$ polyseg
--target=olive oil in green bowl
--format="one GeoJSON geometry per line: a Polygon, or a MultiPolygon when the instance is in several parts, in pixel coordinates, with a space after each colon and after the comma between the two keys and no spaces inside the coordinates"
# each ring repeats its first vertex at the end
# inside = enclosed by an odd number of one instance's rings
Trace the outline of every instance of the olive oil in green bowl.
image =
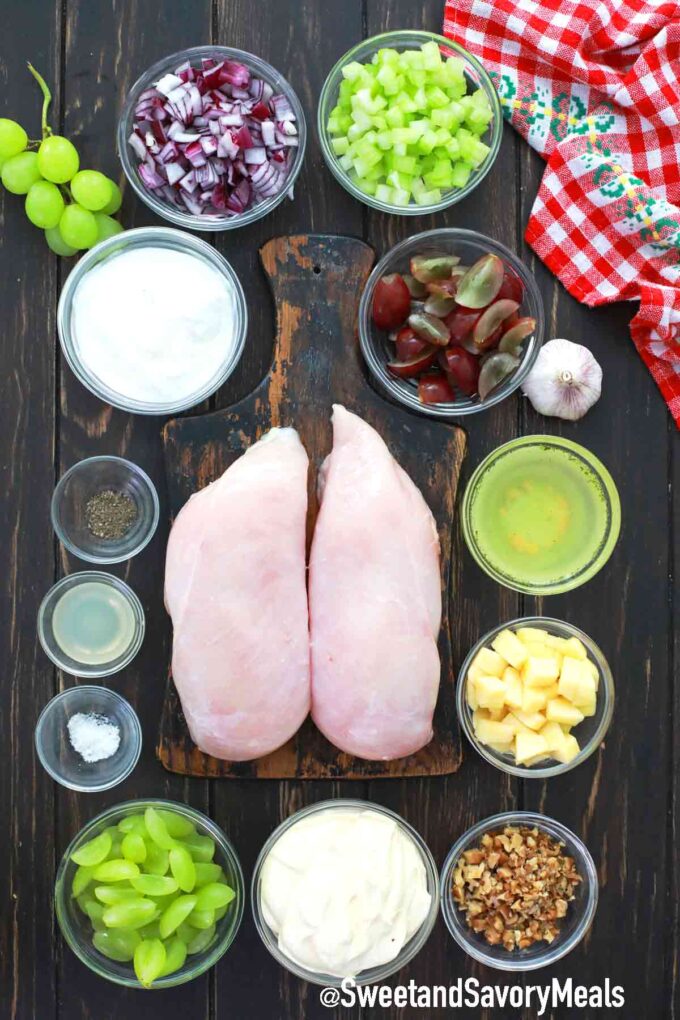
{"type": "Polygon", "coordinates": [[[603,464],[584,447],[565,439],[548,436],[530,436],[514,440],[498,448],[479,465],[467,486],[463,501],[463,532],[468,548],[479,565],[498,582],[514,590],[530,594],[556,594],[578,587],[597,573],[611,555],[620,531],[620,503],[615,484],[603,464]]]}

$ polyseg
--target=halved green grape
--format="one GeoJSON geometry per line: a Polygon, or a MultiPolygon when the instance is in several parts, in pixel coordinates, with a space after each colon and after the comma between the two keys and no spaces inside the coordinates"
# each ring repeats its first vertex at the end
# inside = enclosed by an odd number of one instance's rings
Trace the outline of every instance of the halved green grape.
{"type": "Polygon", "coordinates": [[[144,815],[146,827],[150,837],[157,846],[161,848],[169,851],[176,845],[174,839],[170,836],[165,822],[157,810],[152,807],[148,807],[144,815]]]}
{"type": "Polygon", "coordinates": [[[131,883],[132,887],[145,896],[159,897],[164,897],[177,891],[179,887],[177,882],[174,878],[167,876],[160,876],[149,874],[142,874],[131,879],[131,883]]]}
{"type": "Polygon", "coordinates": [[[71,204],[66,206],[59,222],[59,229],[62,237],[66,244],[77,249],[86,249],[93,246],[97,241],[97,225],[93,213],[76,204],[71,204]]]}
{"type": "Polygon", "coordinates": [[[93,877],[96,881],[104,883],[128,881],[136,877],[140,874],[139,866],[134,862],[121,858],[113,858],[98,865],[95,869],[93,877]]]}
{"type": "Polygon", "coordinates": [[[122,203],[122,194],[118,184],[114,181],[109,179],[112,189],[112,196],[108,203],[101,209],[101,212],[112,217],[120,208],[122,203]]]}
{"type": "Polygon", "coordinates": [[[169,851],[169,857],[170,869],[180,889],[187,893],[192,892],[196,883],[196,874],[194,862],[188,850],[183,846],[177,846],[169,851]]]}
{"type": "Polygon", "coordinates": [[[187,920],[190,925],[196,929],[203,930],[209,927],[215,923],[215,919],[214,910],[210,909],[200,910],[194,909],[188,917],[187,920]]]}
{"type": "Polygon", "coordinates": [[[144,871],[149,874],[164,875],[169,871],[169,852],[157,846],[149,841],[147,844],[147,857],[143,864],[144,871]]]}
{"type": "Polygon", "coordinates": [[[80,847],[71,854],[71,860],[78,865],[89,867],[93,867],[98,865],[105,860],[111,848],[112,842],[110,834],[105,831],[87,842],[80,847]]]}
{"type": "Polygon", "coordinates": [[[122,833],[135,833],[140,835],[144,838],[148,835],[145,824],[143,814],[132,814],[120,820],[117,825],[117,829],[122,833]]]}
{"type": "Polygon", "coordinates": [[[94,947],[103,955],[112,960],[123,963],[132,961],[135,949],[142,940],[135,930],[105,930],[95,933],[92,940],[94,947]]]}
{"type": "Polygon", "coordinates": [[[223,918],[229,909],[228,905],[217,909],[214,912],[215,921],[217,922],[223,918]]]}
{"type": "Polygon", "coordinates": [[[196,889],[216,881],[223,875],[221,867],[217,864],[213,863],[199,863],[194,864],[196,877],[196,889]]]}
{"type": "Polygon", "coordinates": [[[74,199],[85,208],[93,212],[102,210],[111,200],[113,196],[112,181],[99,171],[93,170],[80,170],[71,178],[70,189],[74,199]]]}
{"type": "Polygon", "coordinates": [[[188,921],[183,921],[177,928],[173,936],[180,938],[186,945],[195,937],[197,929],[190,925],[188,921]]]}
{"type": "Polygon", "coordinates": [[[71,890],[72,896],[77,898],[87,887],[93,879],[94,866],[79,866],[76,870],[73,878],[71,890]]]}
{"type": "Polygon", "coordinates": [[[139,898],[139,892],[127,884],[123,885],[122,883],[117,885],[97,885],[94,890],[95,897],[102,903],[106,905],[110,905],[124,901],[139,898]]]}
{"type": "Polygon", "coordinates": [[[213,859],[215,851],[215,843],[209,836],[205,836],[198,834],[186,837],[183,841],[183,845],[189,852],[195,862],[208,863],[213,859]]]}
{"type": "Polygon", "coordinates": [[[97,236],[97,243],[122,232],[124,228],[119,222],[111,217],[100,212],[96,212],[94,215],[97,226],[98,235],[97,236]]]}
{"type": "Polygon", "coordinates": [[[39,171],[45,179],[57,184],[64,184],[71,180],[78,170],[79,166],[79,158],[78,153],[73,143],[63,136],[51,135],[43,140],[38,150],[37,157],[39,171]]]}
{"type": "Polygon", "coordinates": [[[104,928],[103,916],[105,907],[90,895],[86,894],[82,894],[77,901],[80,908],[90,919],[95,927],[104,928]]]}
{"type": "Polygon", "coordinates": [[[25,209],[26,215],[30,222],[39,228],[48,229],[57,227],[61,218],[65,205],[63,197],[57,185],[44,180],[39,180],[31,186],[27,194],[25,202],[25,209]]]}
{"type": "Polygon", "coordinates": [[[210,883],[200,889],[197,894],[197,899],[196,910],[201,911],[209,910],[211,911],[228,905],[235,897],[235,892],[230,886],[219,883],[210,883]]]}
{"type": "Polygon", "coordinates": [[[121,851],[124,858],[138,864],[144,862],[147,856],[147,848],[144,839],[140,834],[133,832],[129,832],[123,838],[121,842],[121,851]]]}
{"type": "Polygon", "coordinates": [[[37,156],[36,152],[22,152],[7,159],[3,164],[1,175],[2,184],[10,192],[18,195],[27,194],[33,184],[42,178],[38,167],[37,156]]]}
{"type": "Polygon", "coordinates": [[[215,937],[216,927],[214,923],[201,931],[198,931],[194,938],[187,944],[187,953],[191,955],[204,951],[209,947],[215,937]]]}
{"type": "Polygon", "coordinates": [[[162,938],[166,938],[175,931],[194,909],[196,904],[196,896],[190,895],[183,895],[174,900],[166,909],[161,916],[160,921],[160,930],[162,938]]]}
{"type": "Polygon", "coordinates": [[[13,120],[5,118],[0,118],[0,159],[5,160],[21,152],[25,149],[28,142],[28,135],[22,126],[13,120]]]}
{"type": "Polygon", "coordinates": [[[165,809],[158,809],[158,813],[166,824],[167,830],[171,837],[178,839],[183,839],[195,833],[196,831],[194,824],[188,819],[176,812],[165,809]]]}
{"type": "Polygon", "coordinates": [[[133,958],[135,974],[143,986],[148,988],[161,973],[166,961],[166,949],[160,939],[141,940],[135,949],[133,958]]]}
{"type": "Polygon", "coordinates": [[[150,900],[140,897],[133,899],[127,899],[109,906],[104,912],[103,917],[104,922],[108,927],[119,928],[138,928],[150,923],[157,917],[157,905],[150,900]]]}
{"type": "Polygon", "coordinates": [[[179,938],[175,937],[165,943],[166,953],[166,960],[163,968],[158,976],[164,977],[176,972],[184,965],[187,954],[187,945],[179,938]]]}
{"type": "Polygon", "coordinates": [[[160,938],[159,920],[155,920],[149,924],[145,925],[138,930],[141,938],[148,939],[160,938]]]}

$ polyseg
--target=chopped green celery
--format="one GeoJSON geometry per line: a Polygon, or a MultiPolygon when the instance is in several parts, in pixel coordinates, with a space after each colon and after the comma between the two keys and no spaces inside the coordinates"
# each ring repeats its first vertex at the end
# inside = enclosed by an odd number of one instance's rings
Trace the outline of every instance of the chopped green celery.
{"type": "Polygon", "coordinates": [[[397,143],[393,145],[393,153],[398,156],[402,156],[407,154],[407,145],[404,143],[397,143]]]}
{"type": "Polygon", "coordinates": [[[412,67],[407,70],[406,75],[408,81],[418,89],[424,87],[427,81],[427,72],[423,69],[412,67]]]}
{"type": "Polygon", "coordinates": [[[439,128],[444,128],[450,131],[453,125],[456,124],[455,112],[451,109],[451,105],[447,99],[448,106],[444,109],[439,108],[432,110],[430,117],[432,125],[439,128]]]}
{"type": "Polygon", "coordinates": [[[396,95],[401,89],[400,81],[403,85],[403,76],[398,73],[393,66],[387,65],[381,66],[376,76],[377,82],[382,86],[383,90],[386,95],[396,95]]]}
{"type": "Polygon", "coordinates": [[[348,108],[354,91],[353,83],[349,80],[343,80],[340,84],[339,89],[338,104],[346,104],[348,108]]]}
{"type": "Polygon", "coordinates": [[[413,140],[414,142],[426,131],[430,129],[430,121],[426,118],[422,118],[418,119],[413,119],[408,126],[412,134],[413,140]]]}
{"type": "Polygon", "coordinates": [[[392,170],[387,175],[387,184],[396,189],[406,191],[410,194],[413,178],[396,170],[392,170]]]}
{"type": "Polygon", "coordinates": [[[447,189],[453,187],[453,168],[449,162],[445,172],[438,173],[434,170],[424,175],[424,183],[430,189],[442,188],[447,189]]]}
{"type": "Polygon", "coordinates": [[[392,48],[383,48],[378,50],[374,57],[375,64],[383,65],[399,65],[400,61],[400,55],[398,51],[392,48]]]}
{"type": "Polygon", "coordinates": [[[423,55],[423,65],[427,71],[435,71],[439,69],[442,64],[442,58],[439,46],[434,40],[421,45],[420,49],[423,55]]]}
{"type": "MultiPolygon", "coordinates": [[[[370,168],[376,165],[382,158],[382,153],[373,144],[362,142],[356,145],[357,154],[355,158],[355,166],[359,158],[370,168]]],[[[356,167],[358,172],[362,177],[362,172],[356,167]]]]}
{"type": "Polygon", "coordinates": [[[466,118],[465,123],[474,134],[479,135],[484,133],[493,116],[490,109],[486,110],[478,107],[470,111],[466,118]]]}
{"type": "Polygon", "coordinates": [[[467,89],[467,84],[465,80],[461,81],[450,82],[445,85],[441,86],[447,94],[451,101],[460,101],[460,99],[465,97],[467,89]]]}
{"type": "Polygon", "coordinates": [[[388,130],[378,133],[376,140],[378,147],[384,151],[389,151],[392,147],[392,135],[391,131],[388,130]]]}
{"type": "Polygon", "coordinates": [[[401,128],[393,128],[391,132],[392,144],[398,144],[402,143],[406,145],[411,144],[417,141],[418,133],[413,131],[412,126],[401,128]]]}
{"type": "Polygon", "coordinates": [[[400,172],[411,176],[417,172],[417,161],[415,157],[410,155],[404,155],[400,156],[394,155],[392,162],[393,169],[400,172]]]}
{"type": "Polygon", "coordinates": [[[448,56],[445,62],[445,70],[447,78],[450,82],[461,81],[465,82],[465,65],[462,59],[454,56],[448,56]]]}
{"type": "Polygon", "coordinates": [[[397,95],[393,101],[394,106],[402,110],[405,114],[417,112],[418,108],[411,97],[406,91],[402,91],[397,95]]]}
{"type": "Polygon", "coordinates": [[[376,187],[375,196],[376,200],[386,204],[392,204],[392,199],[393,189],[386,185],[380,184],[376,187]]]}
{"type": "Polygon", "coordinates": [[[361,178],[365,177],[370,171],[375,164],[369,162],[361,156],[356,156],[353,161],[353,166],[358,176],[361,178]]]}
{"type": "Polygon", "coordinates": [[[444,148],[447,154],[451,160],[456,161],[460,155],[460,147],[456,137],[451,137],[444,148]]]}
{"type": "Polygon", "coordinates": [[[387,131],[390,125],[388,123],[386,118],[384,114],[380,114],[373,116],[372,121],[373,127],[376,133],[381,132],[387,131]]]}
{"type": "Polygon", "coordinates": [[[353,123],[347,131],[347,137],[351,143],[362,136],[371,127],[370,122],[366,124],[353,123]]]}
{"type": "Polygon", "coordinates": [[[451,138],[451,134],[447,129],[443,128],[438,128],[435,132],[437,146],[445,146],[451,138]]]}
{"type": "Polygon", "coordinates": [[[381,159],[381,162],[372,167],[363,178],[367,180],[376,182],[385,177],[387,170],[383,161],[381,159]]]}
{"type": "Polygon", "coordinates": [[[353,167],[354,161],[352,157],[348,154],[340,157],[339,161],[338,159],[339,164],[343,170],[347,171],[353,167]]]}
{"type": "Polygon", "coordinates": [[[331,140],[331,146],[336,156],[341,156],[346,154],[349,148],[349,140],[345,137],[339,137],[331,140]]]}
{"type": "Polygon", "coordinates": [[[345,79],[351,82],[360,77],[363,77],[365,73],[365,66],[357,61],[352,61],[344,66],[341,73],[345,79]]]}
{"type": "Polygon", "coordinates": [[[385,112],[385,118],[389,127],[403,127],[406,120],[406,116],[403,110],[402,110],[396,106],[392,106],[385,112]]]}
{"type": "Polygon", "coordinates": [[[392,204],[403,207],[408,205],[410,200],[410,192],[404,189],[396,188],[392,188],[392,204]]]}
{"type": "Polygon", "coordinates": [[[359,189],[369,196],[374,196],[377,189],[377,182],[364,179],[357,179],[356,184],[359,189]]]}
{"type": "Polygon", "coordinates": [[[471,172],[471,166],[464,162],[459,161],[454,164],[452,171],[453,187],[460,188],[464,187],[468,182],[471,172]]]}
{"type": "Polygon", "coordinates": [[[448,96],[443,90],[436,86],[424,89],[425,91],[430,109],[443,108],[447,107],[450,101],[448,96]]]}
{"type": "Polygon", "coordinates": [[[413,177],[412,182],[411,189],[414,196],[415,197],[424,192],[426,188],[423,181],[421,177],[413,177]]]}
{"type": "Polygon", "coordinates": [[[437,143],[437,138],[435,132],[431,130],[428,130],[423,133],[418,141],[417,147],[419,152],[424,155],[431,153],[437,143]]]}
{"type": "Polygon", "coordinates": [[[423,191],[414,196],[416,204],[420,206],[425,206],[438,204],[441,200],[442,194],[439,189],[433,189],[429,191],[423,191]]]}
{"type": "Polygon", "coordinates": [[[412,98],[417,110],[427,111],[429,109],[429,105],[426,93],[424,87],[419,87],[414,93],[412,98]]]}

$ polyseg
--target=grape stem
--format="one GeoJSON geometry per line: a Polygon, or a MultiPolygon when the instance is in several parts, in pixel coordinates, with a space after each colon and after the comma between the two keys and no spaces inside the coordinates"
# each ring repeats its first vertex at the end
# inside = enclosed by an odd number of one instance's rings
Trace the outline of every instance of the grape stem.
{"type": "Polygon", "coordinates": [[[41,119],[43,140],[52,134],[52,130],[47,121],[48,110],[52,99],[52,94],[47,84],[42,76],[34,67],[30,62],[27,62],[28,69],[39,85],[43,96],[42,114],[41,119]]]}

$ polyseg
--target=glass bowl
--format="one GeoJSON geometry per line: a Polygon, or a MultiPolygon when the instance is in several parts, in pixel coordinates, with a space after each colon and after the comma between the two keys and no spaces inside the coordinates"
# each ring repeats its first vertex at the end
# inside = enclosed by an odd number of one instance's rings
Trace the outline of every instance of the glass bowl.
{"type": "Polygon", "coordinates": [[[118,154],[126,177],[137,196],[156,214],[174,224],[187,229],[208,232],[226,231],[245,226],[264,217],[283,201],[287,195],[291,195],[303,163],[306,140],[306,124],[303,109],[297,96],[290,84],[275,68],[257,56],[241,50],[222,46],[207,45],[190,48],[170,55],[157,62],[141,75],[129,91],[118,123],[117,136],[118,154]],[[159,198],[145,187],[139,176],[136,159],[127,141],[133,129],[134,110],[139,94],[154,85],[162,76],[188,61],[193,64],[205,57],[215,57],[219,60],[232,60],[246,65],[256,76],[271,85],[275,93],[282,93],[286,95],[295,114],[299,144],[293,151],[285,187],[278,194],[253,205],[243,213],[235,216],[228,216],[217,213],[198,216],[182,210],[159,198]]]}
{"type": "MultiPolygon", "coordinates": [[[[97,571],[83,571],[64,577],[49,590],[41,603],[38,614],[38,636],[44,651],[56,666],[68,673],[87,678],[99,678],[118,672],[131,662],[141,647],[145,631],[145,618],[141,604],[137,596],[127,584],[113,575],[97,571]],[[128,630],[128,640],[113,649],[107,658],[105,647],[88,657],[77,658],[64,650],[55,633],[55,613],[62,598],[69,594],[71,600],[77,597],[78,588],[93,583],[102,584],[112,589],[103,608],[111,620],[111,613],[120,621],[122,613],[127,618],[121,622],[128,630]]],[[[84,631],[78,636],[81,641],[89,636],[94,640],[101,639],[97,633],[97,622],[90,613],[85,616],[84,631]]],[[[76,611],[83,620],[82,605],[76,611]]],[[[57,615],[57,629],[59,629],[59,619],[57,615]]]]}
{"type": "Polygon", "coordinates": [[[83,385],[100,399],[113,406],[132,413],[151,415],[173,414],[187,409],[207,399],[229,378],[238,363],[243,352],[247,331],[247,307],[241,284],[230,264],[210,245],[203,240],[186,233],[166,227],[144,227],[125,231],[101,242],[85,254],[72,269],[61,291],[57,314],[57,324],[62,350],[70,368],[83,385]],[[201,259],[225,278],[231,291],[234,313],[234,345],[215,374],[200,390],[174,401],[160,402],[142,401],[112,389],[88,368],[81,357],[77,336],[73,327],[73,302],[78,285],[86,274],[105,260],[116,256],[126,250],[163,247],[201,259]]]}
{"type": "Polygon", "coordinates": [[[456,702],[459,719],[467,738],[481,756],[501,771],[521,778],[544,779],[569,771],[582,763],[594,753],[604,738],[611,722],[614,708],[614,686],[612,674],[607,661],[601,650],[591,638],[578,628],[568,623],[547,617],[532,616],[515,619],[494,627],[477,642],[468,654],[459,672],[456,693],[456,702]],[[546,764],[517,765],[512,754],[499,752],[479,740],[475,733],[473,725],[473,714],[466,698],[467,672],[482,647],[490,647],[491,643],[502,630],[509,629],[514,630],[520,627],[531,627],[540,628],[555,636],[565,638],[576,637],[585,645],[589,658],[597,667],[599,678],[595,715],[586,718],[574,728],[573,732],[581,747],[579,754],[567,764],[553,759],[546,759],[546,764]]]}
{"type": "Polygon", "coordinates": [[[159,519],[159,503],[156,490],[151,480],[143,470],[132,462],[116,456],[98,456],[83,460],[73,466],[63,475],[55,489],[51,505],[52,524],[59,541],[71,552],[83,560],[100,564],[118,563],[131,558],[144,549],[155,533],[159,519]],[[88,501],[101,490],[109,490],[127,495],[133,502],[136,510],[136,518],[124,536],[118,539],[103,539],[92,533],[87,526],[85,512],[88,501]]]}
{"type": "Polygon", "coordinates": [[[99,792],[112,788],[127,778],[136,766],[142,747],[142,732],[138,717],[128,702],[115,692],[99,686],[81,685],[61,692],[49,701],[40,714],[35,731],[35,745],[40,762],[52,778],[63,786],[79,792],[99,792]],[[71,717],[79,713],[97,715],[117,725],[120,735],[120,742],[116,751],[108,758],[88,763],[73,747],[69,739],[68,724],[71,717]]]}
{"type": "Polygon", "coordinates": [[[479,962],[496,969],[513,972],[527,972],[550,965],[568,954],[583,938],[592,924],[598,901],[598,876],[593,860],[585,844],[570,830],[556,821],[543,815],[518,811],[497,814],[474,825],[455,843],[448,854],[441,871],[441,911],[448,930],[455,940],[467,954],[479,962]],[[464,915],[454,902],[451,891],[452,878],[456,863],[464,851],[478,845],[484,834],[501,830],[507,825],[535,827],[564,844],[568,855],[572,857],[583,880],[577,888],[575,899],[570,903],[559,934],[553,943],[539,942],[526,949],[511,952],[500,946],[489,945],[481,934],[475,933],[467,926],[464,915]]]}
{"type": "Polygon", "coordinates": [[[425,31],[413,30],[397,30],[372,37],[361,42],[346,53],[331,70],[324,84],[318,106],[317,129],[324,158],[333,175],[348,192],[362,202],[380,211],[400,215],[426,215],[446,209],[471,193],[488,173],[499,151],[503,128],[503,120],[499,98],[488,74],[480,62],[460,45],[440,35],[425,31]],[[482,88],[488,97],[493,115],[487,130],[481,139],[489,146],[490,150],[484,162],[472,172],[464,188],[445,190],[440,202],[433,204],[400,206],[382,202],[362,191],[342,167],[331,146],[331,137],[327,127],[330,113],[337,103],[343,67],[353,61],[368,63],[379,49],[391,47],[399,50],[418,49],[423,43],[436,42],[446,56],[454,56],[462,60],[470,92],[482,88]]]}
{"type": "Polygon", "coordinates": [[[264,919],[261,902],[261,879],[263,866],[270,851],[279,838],[298,821],[312,814],[329,809],[338,810],[372,810],[397,822],[403,833],[410,837],[420,854],[426,873],[428,891],[431,896],[430,910],[421,927],[402,948],[394,960],[381,966],[367,969],[355,976],[356,986],[382,982],[405,966],[422,948],[430,935],[437,917],[439,888],[436,865],[429,849],[419,834],[407,822],[394,812],[380,805],[363,800],[343,798],[319,802],[304,808],[285,819],[272,833],[262,848],[256,862],[251,885],[251,904],[256,927],[263,942],[270,953],[284,968],[309,983],[322,986],[340,987],[343,978],[309,970],[293,961],[279,949],[277,937],[264,919]]]}
{"type": "Polygon", "coordinates": [[[68,847],[60,863],[55,884],[55,909],[61,931],[70,948],[87,967],[99,976],[120,985],[132,988],[142,988],[135,975],[131,964],[112,961],[98,952],[91,943],[92,928],[89,918],[80,911],[71,894],[71,887],[76,868],[70,857],[80,846],[129,815],[144,811],[148,807],[172,810],[190,820],[201,835],[209,835],[215,842],[216,848],[214,860],[223,867],[229,883],[236,893],[233,910],[229,909],[217,925],[216,937],[211,945],[204,951],[188,956],[184,965],[177,972],[154,981],[150,990],[169,988],[188,982],[211,968],[226,952],[234,941],[242,920],[244,907],[244,884],[242,870],[234,847],[222,830],[207,816],[189,806],[166,800],[133,800],[114,806],[92,820],[77,834],[68,847]]]}
{"type": "MultiPolygon", "coordinates": [[[[581,445],[557,436],[535,435],[517,438],[495,449],[477,467],[467,485],[463,496],[461,513],[463,534],[469,551],[479,566],[498,583],[516,591],[536,596],[558,594],[574,589],[591,579],[610,558],[619,536],[621,524],[621,506],[616,486],[608,471],[598,458],[581,445]],[[569,563],[560,564],[557,560],[540,570],[531,570],[531,557],[527,557],[527,569],[522,576],[489,547],[484,547],[483,534],[474,517],[493,501],[494,472],[517,471],[520,478],[527,469],[545,471],[545,485],[564,503],[564,491],[572,492],[572,503],[568,508],[568,521],[574,528],[563,529],[574,550],[569,563]],[[588,484],[578,492],[577,480],[588,484]],[[576,549],[585,554],[580,558],[576,558],[576,549]],[[562,482],[563,493],[555,487],[562,482]]],[[[499,535],[499,529],[488,527],[488,535],[499,535]]],[[[559,535],[552,544],[559,547],[559,535]]],[[[551,510],[551,521],[557,512],[551,510]]],[[[510,485],[506,474],[505,486],[510,485]]],[[[549,522],[547,512],[543,518],[549,522]]]]}
{"type": "Polygon", "coordinates": [[[516,255],[500,243],[474,231],[456,228],[441,228],[414,235],[391,248],[375,266],[365,286],[359,306],[358,323],[360,347],[371,374],[383,390],[397,402],[424,415],[442,419],[464,416],[487,410],[501,402],[518,388],[529,373],[537,357],[544,336],[544,312],[542,299],[533,276],[516,255]],[[470,265],[489,252],[499,256],[522,281],[524,294],[519,314],[536,319],[536,328],[532,336],[523,342],[520,364],[516,370],[502,381],[483,403],[476,397],[459,396],[455,401],[424,405],[418,398],[417,380],[396,378],[387,368],[388,362],[394,359],[394,346],[386,333],[375,326],[372,319],[373,294],[380,277],[396,272],[408,272],[409,260],[414,255],[454,254],[460,257],[463,264],[470,265]]]}

